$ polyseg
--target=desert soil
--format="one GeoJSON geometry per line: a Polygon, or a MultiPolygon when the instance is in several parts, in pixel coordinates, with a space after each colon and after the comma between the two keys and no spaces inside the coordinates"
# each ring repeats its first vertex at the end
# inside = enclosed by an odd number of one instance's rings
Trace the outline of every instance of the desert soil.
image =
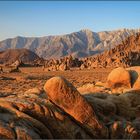
{"type": "Polygon", "coordinates": [[[42,89],[46,81],[50,78],[54,76],[62,76],[64,77],[72,83],[75,87],[79,87],[87,83],[95,83],[99,81],[104,82],[106,82],[107,77],[109,73],[112,69],[109,68],[109,69],[100,68],[92,70],[80,70],[74,69],[67,71],[48,71],[50,72],[42,71],[44,70],[40,67],[35,67],[37,68],[20,68],[21,72],[17,73],[0,73],[0,93],[21,93],[26,91],[29,89],[36,87],[40,89],[42,89]]]}

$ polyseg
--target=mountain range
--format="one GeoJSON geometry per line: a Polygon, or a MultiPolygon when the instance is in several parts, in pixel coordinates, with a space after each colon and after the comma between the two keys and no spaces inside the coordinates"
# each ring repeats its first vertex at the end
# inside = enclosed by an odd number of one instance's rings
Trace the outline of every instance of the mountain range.
{"type": "Polygon", "coordinates": [[[78,32],[74,32],[70,34],[53,36],[37,37],[23,37],[19,36],[14,38],[10,38],[2,41],[0,43],[0,51],[3,51],[9,49],[28,49],[32,51],[38,55],[40,57],[45,58],[43,59],[58,58],[63,57],[69,55],[80,58],[81,57],[86,57],[101,53],[104,51],[109,50],[120,44],[121,42],[125,40],[130,36],[134,35],[139,32],[140,32],[140,29],[121,29],[112,31],[92,32],[93,31],[87,29],[83,29],[78,32]]]}

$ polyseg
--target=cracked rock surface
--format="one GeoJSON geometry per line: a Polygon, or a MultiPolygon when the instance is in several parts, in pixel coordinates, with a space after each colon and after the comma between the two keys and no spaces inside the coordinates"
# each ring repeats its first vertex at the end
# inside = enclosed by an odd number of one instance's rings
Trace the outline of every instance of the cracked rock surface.
{"type": "MultiPolygon", "coordinates": [[[[136,89],[134,90],[130,90],[122,94],[98,93],[87,93],[82,95],[69,81],[64,78],[60,77],[54,77],[46,81],[44,87],[44,91],[36,88],[27,91],[22,93],[16,94],[5,94],[3,97],[0,93],[0,138],[3,139],[59,139],[100,139],[104,138],[111,139],[139,139],[140,137],[140,91],[136,89]]],[[[139,79],[138,77],[135,81],[138,83],[139,79]]],[[[124,86],[122,80],[120,86],[124,86]]],[[[132,82],[132,76],[129,81],[132,82]]],[[[133,84],[130,83],[129,86],[133,84]]]]}

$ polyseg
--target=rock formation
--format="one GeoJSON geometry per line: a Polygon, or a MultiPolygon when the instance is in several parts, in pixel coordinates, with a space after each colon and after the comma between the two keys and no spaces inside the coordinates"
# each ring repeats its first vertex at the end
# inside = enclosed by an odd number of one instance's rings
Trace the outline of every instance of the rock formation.
{"type": "Polygon", "coordinates": [[[54,138],[56,139],[60,138],[62,139],[67,138],[71,138],[86,139],[91,138],[84,130],[83,128],[79,126],[76,122],[71,120],[71,118],[67,115],[62,112],[59,108],[54,105],[48,100],[46,96],[41,93],[39,94],[33,93],[31,90],[23,94],[17,95],[10,95],[6,97],[1,97],[0,100],[0,138],[5,139],[50,139],[54,138]]]}
{"type": "Polygon", "coordinates": [[[120,67],[118,68],[117,68],[111,71],[111,72],[108,76],[107,82],[109,86],[109,87],[113,88],[122,87],[131,88],[131,79],[130,75],[128,71],[121,67],[120,67]]]}
{"type": "MultiPolygon", "coordinates": [[[[110,139],[140,139],[140,90],[134,86],[139,80],[139,67],[132,67],[125,70],[120,68],[112,71],[121,74],[117,71],[123,72],[127,72],[125,79],[123,76],[119,76],[122,77],[113,83],[121,81],[120,87],[127,88],[122,84],[123,78],[128,82],[126,78],[128,73],[130,74],[130,82],[131,88],[125,92],[120,94],[117,91],[114,95],[108,92],[97,93],[99,92],[93,94],[92,91],[85,93],[87,94],[81,95],[77,90],[70,82],[65,79],[61,77],[54,77],[48,80],[44,86],[45,93],[42,89],[35,88],[31,89],[23,93],[15,94],[16,93],[8,94],[4,94],[0,92],[0,138],[3,139],[97,139],[101,139],[105,138],[110,139]]],[[[98,83],[93,85],[102,88],[105,84],[98,83]]],[[[110,88],[115,88],[111,84],[110,88]]]]}
{"type": "MultiPolygon", "coordinates": [[[[35,66],[40,66],[44,65],[44,70],[47,71],[54,71],[61,70],[63,71],[68,70],[72,68],[77,68],[77,67],[82,70],[85,69],[103,68],[110,67],[114,68],[117,67],[122,67],[139,66],[140,64],[140,33],[135,33],[131,36],[129,35],[120,41],[119,40],[119,45],[118,43],[111,47],[107,46],[110,48],[104,50],[97,54],[90,57],[80,58],[76,58],[76,56],[74,56],[68,53],[67,54],[66,56],[58,57],[60,59],[51,59],[51,57],[48,58],[50,59],[44,60],[39,57],[34,53],[26,49],[11,49],[1,52],[0,53],[0,63],[5,64],[15,64],[15,62],[20,61],[23,65],[28,64],[35,66]]],[[[55,52],[58,52],[59,48],[58,50],[55,52]]]]}
{"type": "Polygon", "coordinates": [[[45,91],[46,91],[49,98],[52,102],[61,108],[67,113],[71,115],[74,119],[81,123],[81,125],[87,129],[91,134],[95,138],[99,138],[100,135],[103,138],[107,138],[108,134],[108,132],[104,125],[100,123],[96,116],[94,109],[90,105],[80,94],[73,85],[66,80],[60,77],[55,77],[47,81],[44,87],[45,91]]]}
{"type": "Polygon", "coordinates": [[[127,89],[132,90],[140,90],[140,66],[136,66],[134,67],[130,67],[126,69],[120,67],[113,70],[111,72],[108,77],[107,83],[110,88],[112,89],[116,89],[116,90],[121,88],[122,90],[126,89],[125,90],[127,89]]]}
{"type": "Polygon", "coordinates": [[[82,61],[83,61],[83,65],[88,68],[95,68],[100,67],[104,68],[109,67],[122,67],[139,66],[140,64],[140,35],[138,32],[138,34],[128,37],[127,39],[123,41],[118,45],[114,46],[115,47],[98,55],[87,58],[83,58],[82,61]]]}
{"type": "Polygon", "coordinates": [[[111,67],[111,68],[120,67],[124,67],[124,68],[132,66],[139,66],[140,64],[140,33],[136,34],[127,38],[127,39],[123,41],[118,45],[113,48],[95,56],[88,57],[84,58],[75,58],[71,56],[72,55],[63,58],[54,60],[55,59],[47,60],[46,63],[45,67],[50,67],[50,71],[54,66],[56,67],[55,70],[59,70],[59,66],[62,64],[63,65],[65,64],[69,69],[75,67],[79,67],[80,70],[87,69],[104,68],[111,67]]]}
{"type": "Polygon", "coordinates": [[[63,71],[70,70],[70,68],[80,67],[82,63],[82,61],[81,61],[77,58],[73,58],[71,55],[60,59],[54,59],[46,60],[44,66],[44,70],[47,71],[60,71],[58,70],[63,71]]]}

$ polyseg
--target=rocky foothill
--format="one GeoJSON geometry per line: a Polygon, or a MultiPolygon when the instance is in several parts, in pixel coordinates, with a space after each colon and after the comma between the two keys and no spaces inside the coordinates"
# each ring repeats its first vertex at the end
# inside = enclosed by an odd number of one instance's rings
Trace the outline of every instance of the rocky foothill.
{"type": "Polygon", "coordinates": [[[80,69],[87,69],[104,68],[109,67],[113,68],[121,66],[123,67],[138,66],[140,65],[140,34],[136,34],[136,35],[128,37],[125,41],[122,41],[122,43],[110,50],[104,52],[95,56],[88,57],[84,58],[75,58],[71,56],[69,56],[59,59],[52,59],[45,62],[45,69],[49,71],[64,70],[68,70],[74,67],[78,67],[80,69]]]}
{"type": "Polygon", "coordinates": [[[60,71],[70,70],[70,68],[76,67],[80,67],[82,63],[82,61],[81,61],[77,58],[73,58],[71,55],[63,58],[62,58],[55,60],[57,59],[54,59],[46,60],[44,66],[44,70],[47,71],[55,71],[62,70],[60,71]]]}
{"type": "Polygon", "coordinates": [[[81,67],[84,68],[89,68],[104,67],[104,68],[109,67],[116,67],[121,66],[123,67],[138,66],[140,65],[140,35],[139,33],[134,36],[132,36],[128,37],[125,41],[122,41],[122,43],[110,50],[106,51],[103,53],[96,56],[94,56],[87,58],[83,59],[83,63],[84,62],[81,67]]]}
{"type": "Polygon", "coordinates": [[[3,139],[62,139],[131,139],[140,139],[140,72],[140,67],[132,67],[126,68],[118,67],[112,71],[108,76],[105,83],[99,82],[89,87],[83,86],[76,89],[69,81],[62,77],[54,77],[47,80],[44,86],[44,90],[36,88],[30,89],[24,93],[14,94],[0,94],[0,138],[3,139]]]}
{"type": "Polygon", "coordinates": [[[77,58],[71,55],[59,58],[60,59],[49,59],[45,60],[41,58],[34,53],[26,49],[11,49],[1,52],[0,53],[0,64],[4,65],[5,66],[16,66],[16,67],[12,69],[16,69],[17,65],[19,67],[38,66],[43,66],[44,71],[62,71],[69,70],[73,68],[84,69],[106,68],[113,68],[121,66],[123,67],[138,66],[140,65],[140,33],[136,33],[135,35],[129,36],[126,40],[122,40],[122,42],[118,45],[111,48],[105,51],[100,54],[89,57],[81,58],[77,58]]]}

